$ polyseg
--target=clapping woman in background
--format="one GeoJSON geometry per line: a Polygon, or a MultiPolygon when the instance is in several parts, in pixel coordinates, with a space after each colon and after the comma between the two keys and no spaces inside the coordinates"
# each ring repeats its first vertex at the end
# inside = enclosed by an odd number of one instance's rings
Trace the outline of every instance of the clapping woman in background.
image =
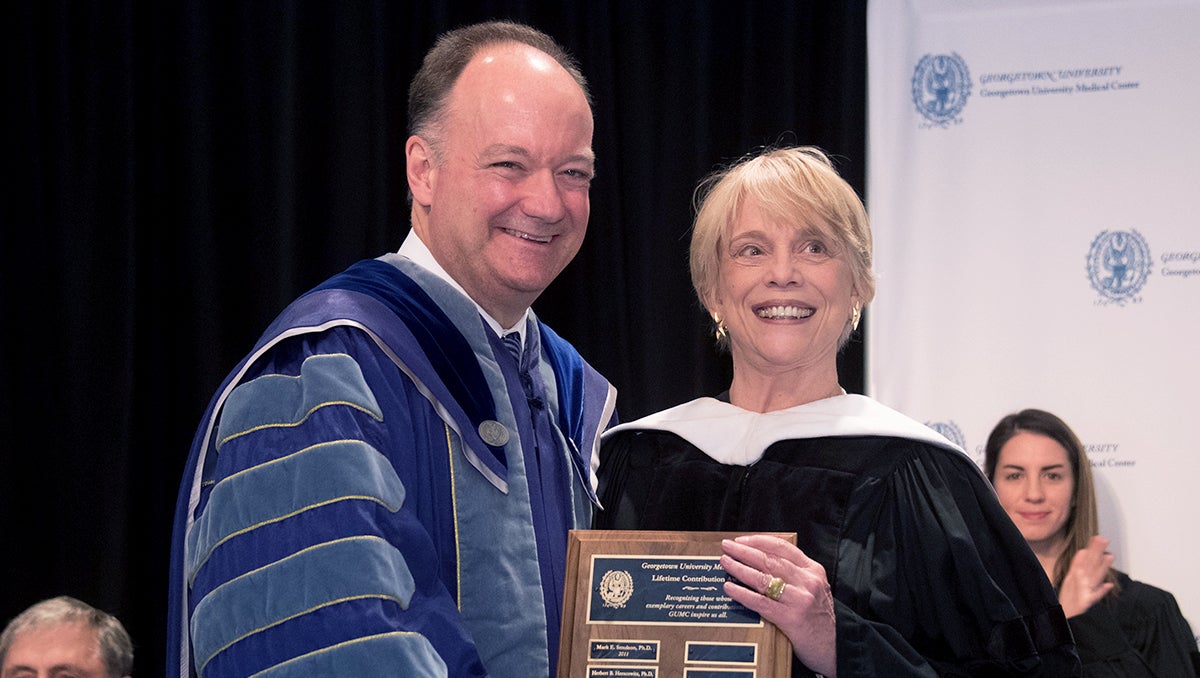
{"type": "Polygon", "coordinates": [[[992,430],[986,445],[985,472],[995,487],[998,498],[1033,550],[1057,592],[1076,642],[1086,677],[1200,677],[1200,654],[1190,628],[1171,593],[1134,580],[1112,567],[1115,558],[1107,551],[1109,542],[1099,534],[1096,494],[1090,463],[1078,437],[1058,416],[1042,410],[1028,409],[1004,417],[992,430]]]}

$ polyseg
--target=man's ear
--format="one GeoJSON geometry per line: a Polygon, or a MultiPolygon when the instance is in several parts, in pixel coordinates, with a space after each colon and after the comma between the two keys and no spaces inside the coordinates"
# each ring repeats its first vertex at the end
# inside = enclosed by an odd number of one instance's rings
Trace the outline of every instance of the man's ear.
{"type": "Polygon", "coordinates": [[[430,205],[436,176],[433,150],[429,142],[419,136],[413,135],[406,142],[406,163],[407,181],[415,203],[423,205],[430,205]]]}

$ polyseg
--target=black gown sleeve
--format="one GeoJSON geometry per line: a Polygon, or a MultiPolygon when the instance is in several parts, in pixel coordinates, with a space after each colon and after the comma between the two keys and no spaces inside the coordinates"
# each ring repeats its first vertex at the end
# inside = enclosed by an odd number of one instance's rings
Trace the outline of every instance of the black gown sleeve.
{"type": "Polygon", "coordinates": [[[1068,619],[1087,678],[1153,678],[1155,674],[1129,642],[1122,631],[1120,623],[1114,613],[1116,603],[1101,602],[1092,606],[1088,611],[1068,619]]]}
{"type": "Polygon", "coordinates": [[[1132,678],[1144,676],[1154,678],[1188,678],[1200,676],[1200,657],[1194,636],[1173,595],[1169,592],[1130,578],[1124,572],[1117,572],[1117,587],[1115,595],[1110,595],[1084,613],[1068,619],[1083,663],[1085,676],[1132,678]]]}
{"type": "Polygon", "coordinates": [[[908,441],[894,441],[883,457],[897,460],[894,465],[863,476],[851,500],[838,553],[834,593],[857,617],[838,620],[838,675],[1077,676],[1081,673],[1070,632],[1055,594],[1035,556],[999,504],[977,466],[961,454],[908,441]]]}
{"type": "MultiPolygon", "coordinates": [[[[598,492],[604,509],[595,515],[597,529],[677,529],[797,532],[800,549],[825,567],[835,599],[838,676],[1079,676],[1080,668],[1066,620],[1039,563],[999,503],[983,475],[965,455],[907,440],[879,437],[809,439],[776,443],[756,463],[746,467],[721,465],[673,434],[626,432],[607,439],[601,449],[598,492]]],[[[793,663],[793,676],[813,676],[800,662],[793,663]]]]}
{"type": "Polygon", "coordinates": [[[1130,580],[1117,599],[1132,605],[1140,613],[1121,616],[1122,627],[1131,638],[1131,642],[1155,672],[1155,676],[1200,676],[1200,655],[1194,635],[1175,598],[1170,592],[1139,581],[1130,580]]]}

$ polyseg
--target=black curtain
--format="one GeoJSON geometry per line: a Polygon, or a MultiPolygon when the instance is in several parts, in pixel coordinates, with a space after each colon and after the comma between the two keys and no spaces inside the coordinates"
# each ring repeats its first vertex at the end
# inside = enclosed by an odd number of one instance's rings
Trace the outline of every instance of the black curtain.
{"type": "MultiPolygon", "coordinates": [[[[234,3],[29,0],[4,4],[4,172],[0,245],[0,547],[0,623],[45,596],[72,594],[118,615],[133,634],[141,677],[162,672],[169,530],[182,467],[194,428],[212,391],[279,310],[300,293],[353,262],[397,248],[408,228],[403,158],[407,82],[438,32],[489,17],[523,20],[550,32],[579,57],[595,96],[597,171],[588,238],[579,256],[533,308],[618,386],[620,415],[627,420],[727,386],[730,366],[714,349],[708,323],[690,288],[686,260],[692,189],[701,176],[759,146],[780,143],[817,144],[836,156],[845,177],[862,192],[865,169],[866,1],[742,3],[686,0],[430,3],[374,0],[234,3]]],[[[842,383],[852,392],[862,392],[862,344],[855,339],[841,358],[842,383]]]]}

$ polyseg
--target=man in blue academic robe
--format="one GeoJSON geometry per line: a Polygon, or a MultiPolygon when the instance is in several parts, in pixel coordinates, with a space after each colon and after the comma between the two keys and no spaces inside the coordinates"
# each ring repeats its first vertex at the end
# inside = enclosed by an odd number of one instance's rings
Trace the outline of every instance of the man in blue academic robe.
{"type": "Polygon", "coordinates": [[[440,38],[411,85],[406,155],[413,228],[398,252],[356,264],[291,304],[216,393],[196,435],[179,497],[172,554],[168,675],[549,676],[556,669],[567,531],[591,525],[598,436],[615,418],[615,391],[571,346],[538,320],[529,306],[577,253],[586,229],[593,166],[591,106],[584,79],[571,59],[548,37],[519,23],[493,22],[460,28],[440,38]]]}

